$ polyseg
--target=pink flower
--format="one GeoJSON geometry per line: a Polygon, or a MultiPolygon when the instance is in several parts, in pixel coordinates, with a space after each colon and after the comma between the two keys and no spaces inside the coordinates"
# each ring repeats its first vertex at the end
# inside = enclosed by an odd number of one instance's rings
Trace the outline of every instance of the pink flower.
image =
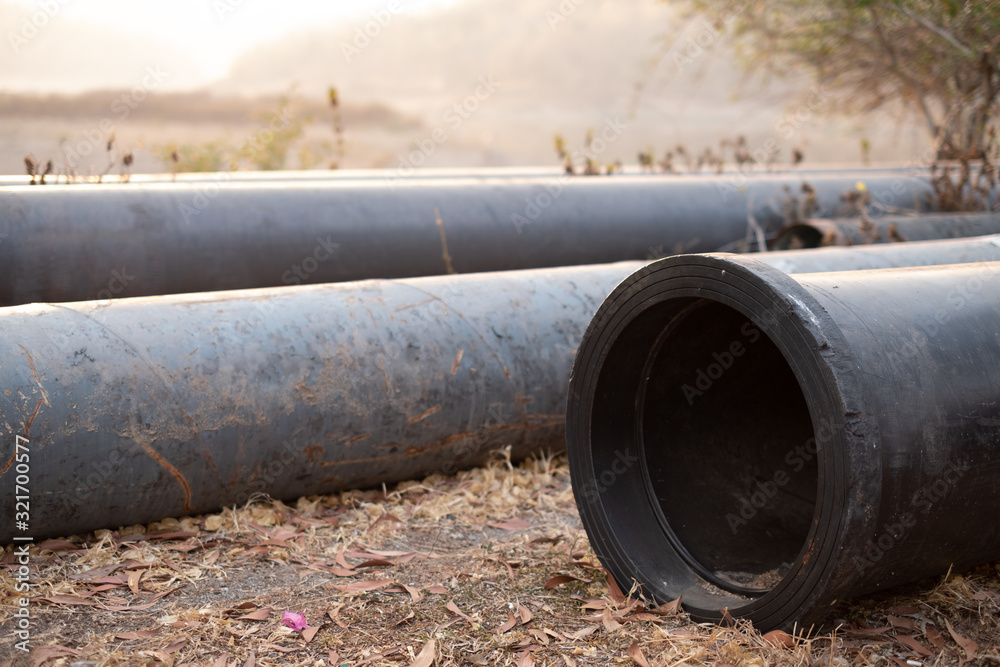
{"type": "Polygon", "coordinates": [[[304,616],[304,609],[302,614],[298,614],[287,610],[283,612],[282,621],[286,626],[296,631],[301,631],[309,627],[304,616]]]}

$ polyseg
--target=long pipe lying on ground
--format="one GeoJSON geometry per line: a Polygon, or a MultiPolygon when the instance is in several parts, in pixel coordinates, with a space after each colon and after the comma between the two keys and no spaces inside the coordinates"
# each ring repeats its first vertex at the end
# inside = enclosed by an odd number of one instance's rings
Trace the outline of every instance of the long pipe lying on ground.
{"type": "MultiPolygon", "coordinates": [[[[570,368],[581,334],[601,301],[617,283],[646,264],[633,262],[601,266],[527,271],[55,305],[34,305],[0,311],[0,479],[0,493],[14,493],[19,471],[14,457],[17,436],[29,437],[33,536],[42,537],[123,525],[240,503],[256,490],[284,499],[409,478],[481,463],[489,450],[511,444],[516,456],[564,448],[563,411],[570,368]]],[[[955,255],[955,242],[760,254],[761,259],[784,263],[784,270],[822,270],[836,260],[838,268],[868,268],[879,251],[894,250],[893,265],[994,258],[1000,249],[990,239],[969,241],[965,254],[955,255]]]]}
{"type": "Polygon", "coordinates": [[[759,629],[806,627],[826,618],[840,600],[1000,557],[1000,312],[1000,262],[901,269],[788,275],[755,259],[731,255],[689,255],[656,262],[632,274],[605,300],[583,338],[573,371],[568,397],[567,442],[574,492],[592,547],[624,591],[637,584],[643,594],[665,602],[682,596],[684,609],[698,620],[721,620],[724,613],[751,620],[759,629]]]}
{"type": "MultiPolygon", "coordinates": [[[[377,182],[231,183],[222,187],[169,185],[0,189],[0,305],[86,300],[358,280],[592,264],[717,249],[746,237],[750,217],[766,232],[775,231],[811,197],[801,191],[802,177],[786,177],[667,180],[657,177],[614,178],[404,181],[394,187],[377,182]]],[[[925,179],[881,175],[863,178],[868,192],[900,206],[923,207],[931,189],[925,179]]],[[[808,179],[815,192],[815,214],[828,216],[844,212],[843,193],[857,190],[859,174],[808,179]]]]}
{"type": "MultiPolygon", "coordinates": [[[[395,168],[365,169],[244,171],[134,174],[128,177],[130,183],[191,183],[236,181],[357,180],[440,179],[469,178],[477,179],[510,178],[558,178],[566,173],[562,166],[520,166],[456,168],[426,168],[413,166],[411,162],[402,161],[395,168]]],[[[866,175],[890,174],[927,176],[930,172],[928,167],[891,163],[882,163],[865,166],[854,163],[819,163],[807,166],[780,166],[768,167],[756,164],[741,168],[727,167],[721,175],[745,174],[750,177],[777,175],[785,176],[848,173],[854,173],[866,175]]],[[[713,170],[688,171],[682,168],[677,173],[660,173],[658,167],[656,173],[664,178],[710,178],[720,175],[713,170]]],[[[31,177],[26,175],[0,175],[0,187],[30,185],[31,177]]],[[[614,173],[613,177],[645,176],[651,173],[635,165],[629,165],[622,171],[614,173]]],[[[45,185],[67,185],[66,176],[49,174],[45,185]]],[[[121,183],[121,173],[110,172],[100,178],[105,183],[121,183]]],[[[79,177],[72,185],[84,185],[92,183],[93,176],[79,177]]],[[[578,172],[575,177],[586,177],[578,172]]]]}
{"type": "Polygon", "coordinates": [[[846,246],[893,243],[961,238],[1000,233],[1000,212],[927,214],[913,216],[882,216],[869,220],[855,218],[823,220],[813,219],[792,225],[782,230],[771,246],[776,250],[795,248],[817,248],[823,246],[846,246]]]}
{"type": "Polygon", "coordinates": [[[756,253],[748,255],[788,273],[815,273],[833,271],[874,269],[1000,261],[1000,234],[986,236],[933,241],[829,247],[812,249],[756,253]]]}
{"type": "Polygon", "coordinates": [[[490,451],[509,445],[515,457],[562,448],[566,388],[573,355],[583,330],[603,297],[638,265],[627,263],[602,266],[285,288],[0,309],[0,494],[14,501],[17,484],[30,489],[30,523],[23,533],[9,520],[0,527],[0,544],[21,533],[37,538],[140,523],[242,503],[257,491],[283,499],[392,482],[484,463],[490,451]],[[15,459],[15,444],[27,437],[28,459],[15,459]]]}

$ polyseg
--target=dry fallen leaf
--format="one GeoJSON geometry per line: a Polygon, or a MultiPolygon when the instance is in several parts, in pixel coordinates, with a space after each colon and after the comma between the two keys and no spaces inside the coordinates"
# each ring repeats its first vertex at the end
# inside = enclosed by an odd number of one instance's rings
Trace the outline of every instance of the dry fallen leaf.
{"type": "Polygon", "coordinates": [[[916,626],[911,619],[892,615],[888,613],[887,618],[888,622],[894,627],[908,632],[912,632],[916,631],[916,626]]]}
{"type": "Polygon", "coordinates": [[[531,524],[524,520],[518,519],[511,519],[501,522],[487,524],[493,527],[510,531],[521,531],[531,529],[531,524]]]}
{"type": "Polygon", "coordinates": [[[542,644],[546,646],[550,644],[550,639],[548,635],[544,632],[540,630],[536,629],[529,629],[528,634],[532,636],[542,644]]]}
{"type": "Polygon", "coordinates": [[[527,607],[517,602],[517,613],[521,620],[521,624],[526,624],[531,621],[534,617],[533,613],[527,607]]]}
{"type": "Polygon", "coordinates": [[[80,651],[67,647],[59,645],[46,646],[33,649],[29,657],[29,663],[30,667],[37,667],[51,660],[64,657],[75,656],[81,655],[80,651]]]}
{"type": "Polygon", "coordinates": [[[146,639],[153,637],[161,631],[160,629],[154,629],[152,630],[146,630],[120,633],[113,636],[117,639],[125,641],[129,640],[146,639]]]}
{"type": "Polygon", "coordinates": [[[144,570],[134,570],[128,575],[127,582],[128,586],[134,594],[139,595],[140,593],[139,584],[140,578],[148,571],[144,570]]]}
{"type": "Polygon", "coordinates": [[[238,617],[237,620],[248,620],[263,621],[269,618],[273,610],[269,606],[238,617]]]}
{"type": "Polygon", "coordinates": [[[535,667],[535,662],[530,651],[523,651],[519,656],[515,667],[535,667]]]}
{"type": "Polygon", "coordinates": [[[511,629],[517,624],[517,620],[513,613],[509,611],[509,616],[508,620],[499,627],[496,632],[497,634],[501,634],[505,633],[511,629]]]}
{"type": "Polygon", "coordinates": [[[338,590],[347,595],[353,595],[361,593],[368,592],[393,584],[392,579],[383,579],[379,580],[362,581],[349,584],[345,586],[335,586],[338,590]]]}
{"type": "Polygon", "coordinates": [[[941,650],[944,646],[944,639],[940,633],[932,627],[928,625],[924,630],[924,634],[931,643],[937,650],[941,650]]]}
{"type": "Polygon", "coordinates": [[[606,580],[609,590],[610,597],[615,604],[621,604],[625,601],[625,597],[611,573],[607,572],[606,580]]]}
{"type": "Polygon", "coordinates": [[[781,630],[773,630],[763,635],[763,641],[766,643],[776,647],[794,648],[795,644],[794,638],[787,633],[781,630]]]}
{"type": "Polygon", "coordinates": [[[964,649],[967,655],[965,659],[960,659],[960,665],[970,661],[977,657],[978,645],[976,642],[963,637],[955,631],[947,619],[945,621],[946,627],[954,640],[960,647],[964,649]]]}
{"type": "Polygon", "coordinates": [[[665,616],[674,615],[680,612],[682,608],[682,596],[679,596],[676,600],[648,610],[651,613],[660,616],[665,616]]]}
{"type": "Polygon", "coordinates": [[[544,584],[543,589],[548,590],[569,582],[575,581],[579,581],[579,578],[568,575],[556,575],[552,577],[544,584]]]}
{"type": "Polygon", "coordinates": [[[411,597],[412,602],[415,604],[420,602],[422,598],[419,588],[415,588],[404,584],[400,584],[402,587],[411,597]]]}
{"type": "Polygon", "coordinates": [[[600,626],[596,625],[588,626],[576,632],[570,633],[566,633],[566,637],[574,640],[578,640],[588,636],[596,631],[600,626]]]}
{"type": "Polygon", "coordinates": [[[429,667],[434,663],[436,656],[436,641],[432,639],[425,644],[415,660],[411,663],[410,667],[429,667]]]}
{"type": "Polygon", "coordinates": [[[321,627],[317,625],[308,627],[301,631],[301,635],[307,643],[311,642],[321,627]]]}
{"type": "Polygon", "coordinates": [[[606,607],[602,613],[602,622],[606,631],[611,633],[621,628],[622,624],[619,623],[612,617],[610,608],[606,607]]]}
{"type": "Polygon", "coordinates": [[[650,665],[643,654],[639,646],[638,642],[632,642],[627,651],[628,655],[635,663],[641,667],[650,667],[650,665]]]}
{"type": "Polygon", "coordinates": [[[896,635],[895,639],[910,649],[915,654],[922,657],[928,657],[932,655],[932,653],[918,641],[914,637],[907,635],[896,635]]]}
{"type": "Polygon", "coordinates": [[[449,594],[449,590],[445,587],[441,585],[434,585],[424,588],[428,593],[441,595],[445,595],[449,594]]]}
{"type": "Polygon", "coordinates": [[[916,614],[920,611],[919,607],[913,606],[898,606],[888,609],[889,613],[897,615],[903,615],[916,614]]]}
{"type": "Polygon", "coordinates": [[[471,625],[475,625],[474,621],[467,615],[460,610],[453,600],[451,600],[446,604],[446,608],[453,613],[468,621],[471,625]]]}
{"type": "Polygon", "coordinates": [[[48,539],[38,544],[39,551],[52,551],[50,552],[77,550],[81,548],[80,546],[66,540],[56,539],[48,539]]]}
{"type": "Polygon", "coordinates": [[[40,601],[55,604],[73,605],[96,606],[98,602],[75,595],[62,595],[58,594],[43,598],[39,598],[40,601]]]}

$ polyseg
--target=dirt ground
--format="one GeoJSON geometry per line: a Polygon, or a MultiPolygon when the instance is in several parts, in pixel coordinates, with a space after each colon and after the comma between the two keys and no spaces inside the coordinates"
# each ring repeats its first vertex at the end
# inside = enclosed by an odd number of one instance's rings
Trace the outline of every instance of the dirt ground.
{"type": "Polygon", "coordinates": [[[436,476],[387,489],[300,499],[293,507],[266,498],[217,514],[122,528],[42,543],[31,549],[30,655],[15,648],[16,558],[8,546],[0,579],[0,667],[16,665],[84,667],[112,665],[308,666],[553,665],[679,665],[725,667],[884,665],[890,667],[1000,664],[1000,563],[844,605],[836,632],[805,637],[760,633],[745,624],[727,627],[692,623],[675,604],[649,610],[610,585],[589,547],[575,508],[565,458],[544,458],[513,466],[505,460],[451,477],[436,476]]]}

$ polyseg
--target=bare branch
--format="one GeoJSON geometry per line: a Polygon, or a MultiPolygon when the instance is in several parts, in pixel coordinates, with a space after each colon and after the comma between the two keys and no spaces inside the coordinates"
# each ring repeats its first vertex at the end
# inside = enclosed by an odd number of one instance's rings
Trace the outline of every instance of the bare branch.
{"type": "Polygon", "coordinates": [[[880,6],[897,11],[912,19],[928,30],[936,34],[948,42],[957,49],[964,55],[969,57],[973,56],[973,51],[945,29],[935,24],[924,17],[919,15],[904,7],[887,3],[881,3],[880,6]]]}

